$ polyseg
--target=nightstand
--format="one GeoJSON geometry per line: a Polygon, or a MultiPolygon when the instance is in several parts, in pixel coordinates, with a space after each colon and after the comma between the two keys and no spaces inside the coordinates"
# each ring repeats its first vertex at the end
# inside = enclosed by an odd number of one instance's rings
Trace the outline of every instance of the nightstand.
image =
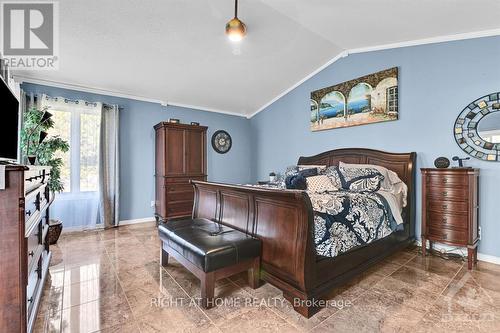
{"type": "Polygon", "coordinates": [[[468,269],[472,269],[473,265],[477,260],[477,248],[479,240],[479,227],[478,218],[479,206],[478,185],[479,169],[467,168],[437,169],[425,169],[421,169],[422,175],[422,249],[424,257],[426,253],[426,243],[428,239],[432,249],[432,242],[436,242],[454,246],[460,246],[467,247],[468,253],[468,269]]]}

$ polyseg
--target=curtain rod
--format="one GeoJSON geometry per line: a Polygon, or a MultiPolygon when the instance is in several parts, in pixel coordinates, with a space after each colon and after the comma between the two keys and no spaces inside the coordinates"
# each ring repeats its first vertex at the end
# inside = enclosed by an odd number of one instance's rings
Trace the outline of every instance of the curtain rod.
{"type": "MultiPolygon", "coordinates": [[[[92,102],[81,100],[76,100],[60,97],[63,99],[64,103],[69,103],[80,104],[80,102],[84,102],[86,106],[87,105],[90,105],[97,106],[97,102],[92,102]]],[[[61,98],[57,97],[53,97],[45,94],[46,98],[47,99],[58,100],[61,98]]],[[[37,98],[41,98],[41,95],[31,93],[31,94],[27,96],[31,96],[35,99],[37,98]]],[[[112,104],[104,103],[101,104],[106,107],[110,107],[113,106],[112,104]]],[[[120,106],[118,106],[118,109],[120,110],[124,109],[120,106]]]]}

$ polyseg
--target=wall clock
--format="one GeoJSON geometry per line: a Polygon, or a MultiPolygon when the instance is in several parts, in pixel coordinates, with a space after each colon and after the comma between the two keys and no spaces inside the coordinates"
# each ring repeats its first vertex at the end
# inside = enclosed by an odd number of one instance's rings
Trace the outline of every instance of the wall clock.
{"type": "Polygon", "coordinates": [[[211,141],[213,149],[217,152],[221,154],[225,154],[226,153],[231,149],[232,145],[232,139],[230,135],[226,131],[222,130],[217,130],[213,135],[211,141]]]}
{"type": "Polygon", "coordinates": [[[471,156],[481,160],[490,161],[500,161],[500,93],[493,93],[479,98],[472,102],[464,108],[456,120],[454,127],[454,133],[455,139],[460,148],[471,156]]]}

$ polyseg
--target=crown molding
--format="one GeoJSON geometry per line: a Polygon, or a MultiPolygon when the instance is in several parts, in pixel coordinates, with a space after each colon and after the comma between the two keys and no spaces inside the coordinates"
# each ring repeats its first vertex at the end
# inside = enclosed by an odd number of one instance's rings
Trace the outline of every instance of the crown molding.
{"type": "Polygon", "coordinates": [[[78,91],[83,92],[96,94],[116,97],[129,99],[153,103],[166,104],[166,103],[160,100],[134,95],[119,92],[100,88],[94,88],[82,85],[74,84],[42,79],[27,77],[20,75],[14,75],[15,81],[19,83],[29,83],[59,88],[78,91]]]}
{"type": "Polygon", "coordinates": [[[436,37],[386,44],[360,48],[346,49],[325,64],[321,66],[293,85],[265,104],[253,113],[246,117],[250,119],[284,96],[321,71],[338,60],[351,54],[364,53],[383,50],[407,47],[439,43],[486,37],[499,36],[500,34],[500,29],[492,29],[490,30],[486,30],[474,32],[457,34],[445,35],[436,37]]]}
{"type": "Polygon", "coordinates": [[[20,84],[24,82],[29,83],[77,91],[102,95],[129,99],[159,104],[164,107],[171,106],[194,109],[202,111],[212,112],[241,117],[246,117],[244,114],[223,110],[208,107],[191,105],[173,102],[166,102],[161,100],[149,98],[141,96],[133,95],[110,90],[99,88],[94,88],[82,85],[72,84],[49,80],[27,77],[20,75],[14,75],[14,80],[20,84]]]}
{"type": "Polygon", "coordinates": [[[440,43],[479,38],[496,36],[500,35],[500,29],[491,29],[493,30],[488,30],[466,33],[454,34],[434,37],[407,41],[402,42],[385,44],[366,47],[352,49],[348,50],[348,54],[364,53],[369,52],[391,49],[398,48],[440,43]]]}
{"type": "Polygon", "coordinates": [[[236,116],[241,117],[248,118],[245,114],[224,110],[219,109],[200,106],[185,104],[173,102],[167,102],[166,105],[184,108],[195,109],[197,110],[210,112],[219,113],[227,115],[236,116]]]}
{"type": "Polygon", "coordinates": [[[293,90],[320,72],[340,59],[351,54],[364,53],[376,51],[406,47],[439,43],[485,37],[500,36],[500,29],[492,29],[467,33],[445,35],[436,37],[406,41],[402,42],[385,44],[359,48],[347,49],[343,50],[338,54],[327,62],[282,92],[251,114],[244,114],[215,108],[165,101],[108,90],[100,88],[94,88],[82,85],[72,84],[48,80],[32,78],[19,75],[14,75],[15,80],[20,83],[25,82],[91,93],[117,97],[160,104],[163,106],[173,106],[193,109],[241,117],[252,118],[293,90]]]}
{"type": "Polygon", "coordinates": [[[337,55],[321,66],[309,74],[281,93],[265,104],[253,113],[247,116],[248,119],[250,119],[260,112],[262,111],[275,102],[311,78],[338,60],[344,57],[349,56],[347,50],[343,50],[337,55]]]}

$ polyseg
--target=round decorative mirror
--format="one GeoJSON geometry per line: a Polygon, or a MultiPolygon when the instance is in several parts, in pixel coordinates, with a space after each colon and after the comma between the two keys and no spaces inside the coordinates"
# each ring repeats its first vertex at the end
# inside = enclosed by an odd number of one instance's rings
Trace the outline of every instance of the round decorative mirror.
{"type": "Polygon", "coordinates": [[[455,123],[454,130],[454,134],[457,144],[467,153],[473,157],[483,160],[490,161],[500,161],[500,93],[494,93],[482,97],[474,101],[462,110],[455,123]]]}

